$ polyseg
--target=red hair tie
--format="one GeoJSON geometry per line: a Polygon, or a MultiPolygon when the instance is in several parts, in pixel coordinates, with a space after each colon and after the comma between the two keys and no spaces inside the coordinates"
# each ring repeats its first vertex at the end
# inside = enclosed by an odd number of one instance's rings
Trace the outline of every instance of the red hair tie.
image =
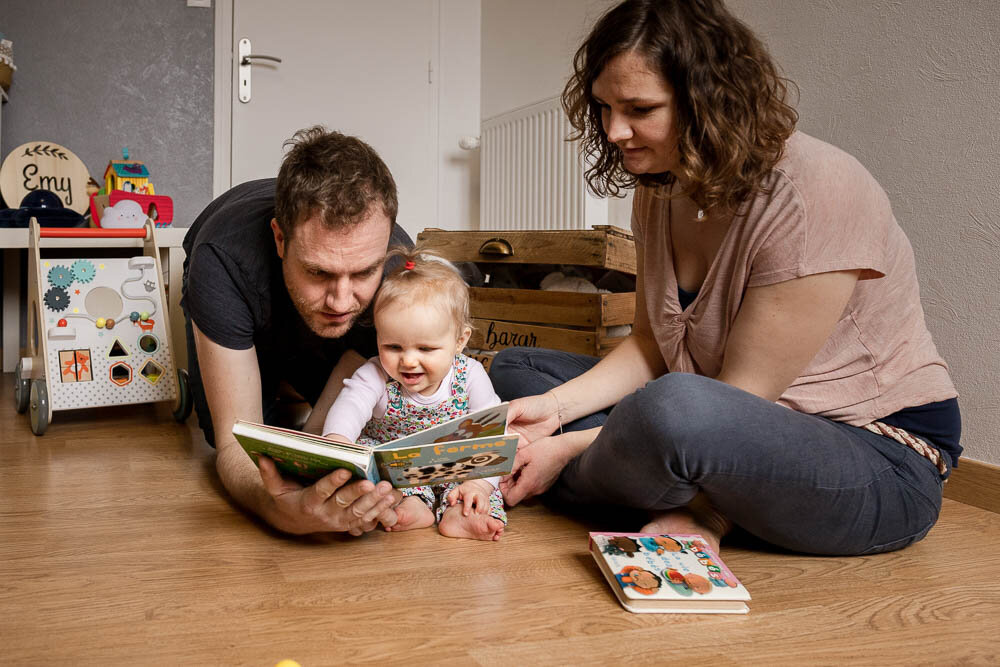
{"type": "Polygon", "coordinates": [[[407,260],[404,265],[404,270],[411,270],[415,268],[415,263],[411,260],[407,260]]]}

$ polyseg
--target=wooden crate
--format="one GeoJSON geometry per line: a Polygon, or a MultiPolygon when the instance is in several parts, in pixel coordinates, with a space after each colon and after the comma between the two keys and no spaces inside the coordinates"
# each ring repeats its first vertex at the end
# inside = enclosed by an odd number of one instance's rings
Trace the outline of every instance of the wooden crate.
{"type": "MultiPolygon", "coordinates": [[[[468,349],[487,366],[496,350],[514,346],[543,347],[603,357],[625,337],[608,335],[608,328],[633,323],[635,308],[635,291],[601,294],[518,289],[483,286],[471,288],[471,314],[475,327],[468,349]]],[[[520,265],[526,271],[563,266],[586,267],[587,272],[594,276],[614,271],[635,277],[635,244],[630,233],[616,227],[596,227],[592,230],[473,232],[428,229],[418,235],[418,241],[426,244],[451,261],[475,263],[487,275],[499,265],[520,265]]]]}
{"type": "Polygon", "coordinates": [[[452,261],[463,261],[520,264],[561,264],[603,268],[623,272],[634,276],[636,272],[635,246],[631,233],[621,228],[610,226],[596,226],[591,230],[529,231],[449,231],[429,228],[418,234],[418,240],[432,244],[435,250],[452,261]]]}

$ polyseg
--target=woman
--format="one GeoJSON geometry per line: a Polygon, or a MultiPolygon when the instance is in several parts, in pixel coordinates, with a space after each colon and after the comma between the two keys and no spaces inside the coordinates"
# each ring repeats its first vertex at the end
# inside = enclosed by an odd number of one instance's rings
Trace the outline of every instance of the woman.
{"type": "Polygon", "coordinates": [[[512,426],[524,436],[514,470],[500,485],[510,506],[541,492],[569,504],[638,509],[647,514],[644,532],[701,532],[715,547],[734,524],[766,541],[791,550],[820,554],[862,554],[898,549],[922,538],[938,519],[943,480],[961,452],[957,392],[924,324],[911,246],[895,220],[884,191],[857,161],[838,149],[794,130],[797,114],[785,101],[787,87],[760,41],[717,0],[629,0],[607,12],[578,51],[562,101],[593,165],[586,175],[592,191],[605,196],[636,187],[632,226],[637,248],[637,307],[633,333],[603,360],[532,348],[504,349],[490,371],[499,396],[512,400],[512,426]]]}

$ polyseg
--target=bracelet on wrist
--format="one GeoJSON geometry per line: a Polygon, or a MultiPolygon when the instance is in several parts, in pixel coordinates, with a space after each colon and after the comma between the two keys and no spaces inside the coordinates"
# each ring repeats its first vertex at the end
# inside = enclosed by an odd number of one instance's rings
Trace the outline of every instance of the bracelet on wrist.
{"type": "Polygon", "coordinates": [[[559,434],[559,435],[563,435],[563,429],[561,409],[561,405],[558,398],[554,392],[554,390],[550,390],[546,392],[552,395],[556,403],[557,408],[556,412],[559,434]]]}

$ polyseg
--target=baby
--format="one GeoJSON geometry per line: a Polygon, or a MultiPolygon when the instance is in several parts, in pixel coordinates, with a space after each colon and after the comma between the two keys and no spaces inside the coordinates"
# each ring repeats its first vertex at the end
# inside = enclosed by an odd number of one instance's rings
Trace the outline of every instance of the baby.
{"type": "MultiPolygon", "coordinates": [[[[358,369],[345,384],[326,417],[323,433],[330,437],[378,445],[482,408],[501,403],[481,363],[460,353],[471,335],[468,287],[453,264],[420,248],[412,250],[394,249],[388,256],[402,256],[403,265],[385,277],[372,305],[379,353],[358,369]]],[[[397,531],[428,527],[437,523],[439,532],[444,536],[499,541],[507,521],[497,477],[437,485],[403,488],[404,499],[396,506],[397,523],[386,530],[397,531]]]]}

